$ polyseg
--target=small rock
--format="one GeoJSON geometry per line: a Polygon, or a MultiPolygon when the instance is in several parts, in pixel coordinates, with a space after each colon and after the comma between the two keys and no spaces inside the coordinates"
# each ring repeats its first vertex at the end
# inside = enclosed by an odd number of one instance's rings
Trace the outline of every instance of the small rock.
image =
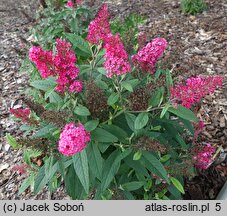
{"type": "Polygon", "coordinates": [[[223,115],[220,119],[220,127],[223,128],[226,126],[225,121],[225,117],[223,115]]]}

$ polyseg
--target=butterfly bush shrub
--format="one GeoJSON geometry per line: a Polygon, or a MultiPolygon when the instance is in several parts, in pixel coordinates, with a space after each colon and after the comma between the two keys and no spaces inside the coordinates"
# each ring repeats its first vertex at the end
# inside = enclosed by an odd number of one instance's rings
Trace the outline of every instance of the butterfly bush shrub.
{"type": "Polygon", "coordinates": [[[146,41],[146,37],[135,25],[131,38],[133,42],[129,53],[126,49],[126,41],[116,29],[126,32],[125,23],[122,28],[115,24],[111,26],[109,13],[107,5],[103,4],[99,9],[95,17],[91,18],[90,11],[82,3],[75,5],[70,0],[62,10],[54,12],[49,18],[49,22],[39,23],[35,29],[33,45],[29,50],[27,59],[21,68],[30,76],[29,87],[24,98],[24,109],[10,109],[11,114],[23,123],[20,129],[25,133],[22,138],[16,139],[8,133],[6,137],[9,143],[15,148],[22,148],[24,152],[24,165],[20,165],[29,175],[20,188],[19,193],[23,192],[30,186],[34,193],[39,192],[45,185],[52,192],[62,185],[67,193],[74,199],[141,199],[181,199],[184,192],[184,179],[193,177],[197,170],[207,169],[213,161],[212,157],[215,152],[215,147],[210,143],[200,143],[199,135],[205,124],[198,120],[193,111],[193,107],[207,94],[212,93],[222,85],[223,77],[219,76],[200,76],[188,78],[184,83],[173,83],[170,70],[164,70],[156,67],[156,63],[164,54],[169,42],[162,38],[154,38],[150,41],[146,41]],[[55,20],[54,25],[58,25],[59,29],[53,31],[51,24],[55,20]]]}

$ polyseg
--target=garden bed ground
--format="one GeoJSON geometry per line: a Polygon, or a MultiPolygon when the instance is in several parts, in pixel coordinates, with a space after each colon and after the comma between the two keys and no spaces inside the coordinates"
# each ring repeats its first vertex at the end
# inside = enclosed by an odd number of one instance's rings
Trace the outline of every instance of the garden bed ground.
{"type": "MultiPolygon", "coordinates": [[[[138,1],[132,0],[124,1],[117,0],[115,1],[108,1],[112,15],[117,17],[119,14],[123,17],[132,12],[147,16],[147,22],[140,30],[147,33],[148,39],[156,37],[165,37],[169,43],[168,49],[162,62],[166,68],[170,68],[174,67],[173,72],[178,80],[182,80],[192,75],[201,74],[222,74],[227,76],[227,49],[227,30],[226,26],[227,20],[227,0],[207,0],[208,8],[205,12],[196,16],[186,16],[180,12],[179,1],[174,0],[168,1],[148,0],[138,1]]],[[[1,42],[0,51],[0,199],[69,199],[63,192],[63,187],[51,196],[48,193],[45,189],[34,197],[29,190],[19,196],[17,194],[18,189],[26,174],[22,176],[10,170],[13,165],[21,163],[22,157],[22,152],[13,150],[9,147],[4,138],[5,134],[10,132],[15,136],[20,136],[18,125],[8,119],[9,115],[9,108],[13,106],[19,107],[23,105],[20,99],[21,90],[26,86],[26,77],[19,73],[20,61],[25,55],[27,51],[22,49],[22,45],[29,36],[28,30],[33,24],[34,15],[37,8],[36,1],[21,0],[16,3],[12,0],[1,0],[0,13],[1,18],[0,25],[0,38],[1,42]]],[[[202,141],[207,142],[217,146],[222,153],[222,160],[219,153],[215,159],[215,164],[209,169],[190,181],[186,180],[186,192],[185,199],[214,199],[227,178],[227,160],[225,156],[227,149],[227,83],[225,79],[223,88],[217,91],[211,96],[207,96],[196,109],[197,116],[205,121],[206,126],[202,136],[202,141]]],[[[102,1],[95,1],[95,6],[100,5],[102,1]]]]}

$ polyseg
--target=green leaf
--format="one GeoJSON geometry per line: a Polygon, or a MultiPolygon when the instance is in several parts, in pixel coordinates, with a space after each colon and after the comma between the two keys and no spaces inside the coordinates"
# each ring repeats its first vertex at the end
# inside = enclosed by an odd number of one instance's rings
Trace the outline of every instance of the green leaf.
{"type": "Polygon", "coordinates": [[[190,121],[194,121],[197,122],[198,120],[194,113],[189,109],[186,108],[181,105],[178,105],[177,109],[173,108],[174,107],[170,107],[169,106],[168,111],[182,118],[190,121]]]}
{"type": "Polygon", "coordinates": [[[21,147],[22,146],[18,144],[15,138],[8,133],[6,133],[6,140],[10,146],[14,149],[17,149],[21,147]]]}
{"type": "Polygon", "coordinates": [[[134,169],[135,171],[141,175],[145,176],[145,177],[149,178],[150,176],[147,170],[141,162],[140,160],[138,161],[134,161],[131,156],[130,154],[128,157],[124,159],[125,163],[130,167],[134,169]]]}
{"type": "Polygon", "coordinates": [[[125,113],[125,117],[128,125],[129,127],[132,131],[135,131],[135,122],[136,116],[133,114],[129,113],[125,113]]]}
{"type": "Polygon", "coordinates": [[[177,178],[171,177],[170,176],[170,180],[173,184],[181,193],[185,194],[185,193],[184,189],[182,185],[179,181],[180,180],[175,179],[177,178]]]}
{"type": "Polygon", "coordinates": [[[91,171],[95,176],[96,177],[100,180],[101,180],[102,176],[103,160],[103,159],[96,143],[91,143],[88,148],[88,154],[89,162],[89,166],[91,171]]]}
{"type": "Polygon", "coordinates": [[[118,140],[118,138],[107,131],[101,128],[96,128],[95,130],[91,132],[91,136],[93,141],[101,142],[105,143],[106,142],[117,142],[118,140]]]}
{"type": "Polygon", "coordinates": [[[118,94],[113,92],[109,97],[107,103],[108,105],[112,105],[116,103],[118,101],[119,97],[119,95],[118,94]]]}
{"type": "Polygon", "coordinates": [[[87,194],[89,193],[89,178],[88,163],[86,151],[85,150],[83,151],[78,153],[73,156],[73,161],[74,169],[84,189],[87,194]]]}
{"type": "Polygon", "coordinates": [[[146,165],[147,169],[148,169],[152,172],[153,172],[168,183],[169,183],[169,179],[167,175],[167,173],[164,167],[160,161],[154,156],[150,152],[144,151],[142,152],[143,156],[147,161],[146,165]]]}
{"type": "Polygon", "coordinates": [[[193,136],[194,133],[194,128],[191,122],[187,120],[181,118],[181,122],[182,121],[184,125],[193,136]]]}
{"type": "Polygon", "coordinates": [[[99,67],[98,66],[97,71],[103,75],[106,75],[106,69],[103,67],[99,67]]]}
{"type": "Polygon", "coordinates": [[[56,87],[56,83],[54,78],[52,77],[48,77],[47,79],[41,80],[36,80],[30,83],[32,84],[29,84],[37,89],[41,90],[46,91],[53,89],[56,87]]]}
{"type": "Polygon", "coordinates": [[[188,147],[183,138],[178,134],[176,135],[176,139],[183,149],[187,149],[188,147]]]}
{"type": "Polygon", "coordinates": [[[102,176],[101,189],[101,191],[104,191],[109,185],[118,171],[118,170],[120,166],[121,160],[128,156],[130,154],[131,150],[125,150],[125,151],[121,153],[119,150],[115,150],[108,158],[105,162],[104,164],[102,176]]]}
{"type": "Polygon", "coordinates": [[[52,91],[48,96],[50,100],[50,103],[57,103],[62,101],[62,100],[61,96],[54,91],[52,91]]]}
{"type": "Polygon", "coordinates": [[[91,54],[90,47],[87,41],[86,41],[80,36],[75,34],[69,33],[65,33],[66,36],[73,45],[81,50],[86,53],[91,54]]]}
{"type": "Polygon", "coordinates": [[[163,163],[169,160],[171,157],[168,153],[167,155],[162,156],[160,159],[161,162],[163,163]]]}
{"type": "Polygon", "coordinates": [[[42,153],[42,151],[40,150],[31,149],[28,149],[24,150],[23,158],[26,163],[26,164],[31,165],[31,158],[33,157],[35,158],[41,155],[42,153]]]}
{"type": "Polygon", "coordinates": [[[19,195],[25,191],[29,186],[33,185],[34,181],[34,174],[35,173],[31,172],[29,177],[24,180],[19,189],[18,194],[19,195]]]}
{"type": "Polygon", "coordinates": [[[131,82],[123,81],[121,84],[125,89],[131,92],[133,92],[133,88],[131,84],[129,83],[131,82]]]}
{"type": "Polygon", "coordinates": [[[149,118],[148,113],[142,112],[144,113],[141,113],[136,117],[135,122],[135,126],[134,126],[136,130],[142,129],[148,122],[149,118]]]}
{"type": "Polygon", "coordinates": [[[79,75],[80,73],[80,75],[88,73],[87,74],[91,71],[91,66],[89,65],[79,65],[80,71],[79,75]]]}
{"type": "Polygon", "coordinates": [[[171,105],[168,103],[164,106],[164,107],[160,115],[160,118],[163,118],[166,113],[171,105]]]}
{"type": "Polygon", "coordinates": [[[169,89],[173,86],[173,82],[171,74],[169,70],[167,70],[165,71],[166,77],[166,81],[168,89],[169,89]]]}
{"type": "Polygon", "coordinates": [[[164,87],[162,87],[157,90],[155,92],[152,96],[150,100],[149,101],[149,105],[153,107],[160,105],[163,99],[164,91],[165,91],[164,87]]]}
{"type": "Polygon", "coordinates": [[[33,138],[45,137],[49,135],[51,133],[53,133],[51,132],[57,128],[53,125],[51,124],[49,124],[44,127],[38,130],[33,136],[33,138]]]}
{"type": "Polygon", "coordinates": [[[128,136],[128,134],[121,128],[113,124],[111,125],[103,125],[103,129],[104,129],[113,135],[117,137],[119,141],[124,142],[125,142],[125,141],[128,136]]]}
{"type": "Polygon", "coordinates": [[[81,106],[77,106],[74,111],[77,115],[84,116],[89,116],[90,114],[89,110],[84,106],[80,105],[81,106]]]}
{"type": "Polygon", "coordinates": [[[140,82],[141,81],[137,79],[134,79],[126,81],[133,87],[131,88],[135,88],[140,82]]]}
{"type": "Polygon", "coordinates": [[[91,132],[91,131],[95,130],[99,123],[99,120],[92,120],[85,123],[87,124],[84,125],[87,131],[91,132]]]}
{"type": "Polygon", "coordinates": [[[141,158],[142,154],[142,152],[140,151],[138,151],[134,154],[133,159],[134,161],[139,160],[141,158]]]}
{"type": "Polygon", "coordinates": [[[86,194],[85,193],[83,186],[82,186],[80,181],[78,177],[75,172],[73,164],[72,166],[71,164],[67,170],[66,175],[64,181],[65,187],[68,195],[72,197],[72,199],[85,199],[86,194]]]}
{"type": "Polygon", "coordinates": [[[128,191],[134,191],[142,187],[143,185],[144,187],[144,182],[138,181],[134,181],[126,183],[122,185],[121,184],[122,189],[128,191]]]}
{"type": "Polygon", "coordinates": [[[45,166],[42,166],[39,170],[39,171],[35,179],[34,189],[34,193],[36,194],[48,183],[48,179],[45,175],[45,166]]]}
{"type": "Polygon", "coordinates": [[[105,90],[108,89],[108,85],[103,81],[101,80],[97,80],[96,82],[95,80],[96,85],[100,88],[105,90]]]}
{"type": "Polygon", "coordinates": [[[73,33],[78,34],[78,29],[79,31],[77,19],[75,18],[71,20],[73,21],[70,22],[70,28],[71,28],[73,33]]]}

